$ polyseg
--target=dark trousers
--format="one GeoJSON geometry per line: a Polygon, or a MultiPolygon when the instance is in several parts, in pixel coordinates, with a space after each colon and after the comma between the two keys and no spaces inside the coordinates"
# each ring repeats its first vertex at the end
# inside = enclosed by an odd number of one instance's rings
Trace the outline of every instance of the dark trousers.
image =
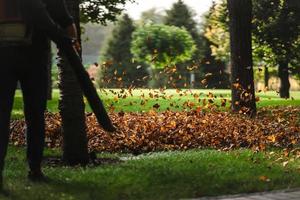
{"type": "Polygon", "coordinates": [[[43,154],[45,131],[44,113],[46,108],[47,96],[47,66],[48,52],[44,50],[42,51],[37,48],[33,48],[32,46],[22,47],[0,47],[0,169],[2,172],[4,165],[4,161],[6,154],[9,140],[10,126],[10,118],[14,100],[14,96],[18,81],[20,82],[23,95],[25,120],[26,120],[27,157],[29,164],[29,166],[32,170],[40,168],[43,154]]]}

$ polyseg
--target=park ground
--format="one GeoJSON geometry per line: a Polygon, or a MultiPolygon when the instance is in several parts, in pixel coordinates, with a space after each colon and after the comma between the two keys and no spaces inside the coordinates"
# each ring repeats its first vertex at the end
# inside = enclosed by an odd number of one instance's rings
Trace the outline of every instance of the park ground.
{"type": "MultiPolygon", "coordinates": [[[[240,148],[227,151],[211,148],[143,153],[137,156],[130,153],[110,153],[100,152],[96,155],[100,161],[100,165],[91,165],[85,168],[77,167],[72,168],[51,163],[52,159],[61,156],[61,151],[57,149],[46,149],[46,155],[45,172],[51,179],[50,183],[40,184],[29,183],[26,178],[27,170],[25,160],[25,148],[10,146],[6,163],[5,180],[5,187],[8,191],[8,196],[0,196],[0,199],[93,199],[174,199],[231,194],[257,192],[300,187],[300,147],[294,144],[293,148],[284,148],[276,147],[268,148],[263,151],[258,151],[246,148],[240,148]]],[[[115,90],[111,91],[107,90],[107,95],[104,91],[101,94],[107,106],[115,112],[153,112],[153,108],[158,112],[169,110],[179,111],[202,107],[209,109],[213,106],[202,102],[205,100],[225,110],[228,105],[222,106],[222,99],[230,99],[230,90],[215,90],[211,92],[207,90],[184,90],[180,91],[172,90],[163,91],[137,90],[133,91],[131,96],[128,91],[115,90]]],[[[289,108],[292,106],[296,108],[300,105],[300,92],[291,92],[292,98],[287,100],[279,98],[276,92],[259,92],[258,109],[272,109],[278,106],[289,108]]],[[[13,117],[17,119],[23,117],[22,112],[21,94],[17,91],[13,117]]],[[[48,102],[48,109],[52,112],[57,112],[58,91],[54,91],[54,99],[48,102]]]]}
{"type": "MultiPolygon", "coordinates": [[[[193,108],[198,106],[204,107],[203,100],[208,104],[208,100],[213,100],[212,105],[221,105],[221,101],[225,99],[227,100],[226,105],[228,108],[230,98],[231,90],[185,90],[187,89],[179,90],[161,90],[139,89],[130,90],[110,89],[100,90],[99,93],[107,108],[116,112],[120,111],[129,112],[143,112],[151,110],[155,105],[159,105],[158,111],[164,111],[168,109],[175,111],[181,111],[187,108],[187,104],[190,102],[194,103],[193,108]]],[[[257,104],[258,107],[275,106],[300,106],[300,92],[291,92],[291,99],[284,99],[280,98],[278,92],[274,91],[260,91],[256,94],[259,98],[257,104]]],[[[16,91],[16,95],[13,113],[13,118],[18,118],[23,117],[23,111],[22,96],[20,91],[16,91]]],[[[58,112],[58,102],[59,94],[58,90],[53,90],[53,99],[49,101],[47,107],[49,112],[58,112]]],[[[90,111],[89,105],[86,111],[90,111]]]]}
{"type": "MultiPolygon", "coordinates": [[[[19,148],[11,147],[8,154],[7,163],[5,174],[6,187],[10,193],[10,197],[1,197],[4,199],[18,199],[23,200],[42,199],[46,200],[59,199],[78,199],[82,200],[93,199],[170,199],[189,198],[196,197],[255,192],[298,187],[300,186],[299,155],[293,154],[286,156],[284,151],[278,150],[257,153],[247,150],[239,150],[227,152],[221,152],[214,150],[195,150],[180,152],[151,153],[133,157],[132,155],[120,154],[99,154],[98,157],[103,159],[103,164],[97,167],[91,166],[84,168],[78,167],[72,168],[60,166],[45,166],[45,172],[51,179],[50,183],[38,184],[34,184],[27,181],[26,176],[27,172],[24,155],[25,153],[23,148],[19,148]],[[108,158],[117,162],[112,162],[105,163],[108,158]]],[[[59,154],[59,152],[47,149],[46,156],[54,156],[59,154]]]]}

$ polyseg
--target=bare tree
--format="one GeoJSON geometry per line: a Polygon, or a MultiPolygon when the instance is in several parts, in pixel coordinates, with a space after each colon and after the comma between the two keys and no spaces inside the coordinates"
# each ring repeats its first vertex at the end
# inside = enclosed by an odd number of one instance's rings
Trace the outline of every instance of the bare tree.
{"type": "Polygon", "coordinates": [[[252,46],[251,30],[252,12],[252,0],[228,0],[228,6],[230,22],[229,28],[230,30],[231,61],[231,68],[232,90],[232,107],[233,111],[242,112],[246,113],[251,116],[254,116],[256,113],[256,108],[255,93],[253,71],[252,46]]]}

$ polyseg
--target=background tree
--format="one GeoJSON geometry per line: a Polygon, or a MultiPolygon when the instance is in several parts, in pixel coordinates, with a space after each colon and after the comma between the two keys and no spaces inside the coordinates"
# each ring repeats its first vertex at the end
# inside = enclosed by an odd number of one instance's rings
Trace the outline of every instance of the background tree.
{"type": "Polygon", "coordinates": [[[199,48],[202,55],[204,55],[203,59],[201,63],[201,70],[203,75],[202,80],[207,88],[230,88],[230,84],[229,75],[226,71],[227,66],[229,62],[229,53],[230,51],[228,27],[229,26],[228,22],[224,22],[229,19],[223,17],[224,13],[228,13],[227,8],[222,7],[217,4],[213,3],[213,5],[208,13],[203,16],[203,20],[202,25],[203,32],[201,34],[202,46],[199,48]],[[224,29],[228,31],[226,33],[224,29]]]}
{"type": "MultiPolygon", "coordinates": [[[[290,62],[284,67],[279,67],[278,75],[281,79],[280,91],[281,96],[285,98],[289,96],[289,83],[288,79],[290,70],[296,72],[296,68],[298,67],[293,60],[297,60],[297,49],[299,46],[299,14],[300,16],[298,1],[288,0],[253,0],[253,24],[252,28],[253,32],[253,53],[255,65],[259,67],[258,70],[262,72],[261,68],[264,67],[264,72],[265,86],[268,86],[268,79],[270,75],[269,70],[275,66],[284,66],[282,60],[287,60],[290,62]]],[[[207,17],[208,18],[205,36],[212,42],[211,48],[214,55],[223,60],[228,60],[229,56],[228,52],[229,44],[228,17],[228,13],[226,9],[226,1],[225,0],[213,5],[207,17]]]]}
{"type": "Polygon", "coordinates": [[[48,58],[47,67],[48,82],[47,80],[48,84],[47,91],[47,98],[48,100],[52,100],[52,93],[53,89],[52,86],[53,82],[52,75],[52,57],[53,57],[51,49],[51,42],[52,41],[48,40],[48,55],[47,60],[48,58]]]}
{"type": "Polygon", "coordinates": [[[128,2],[134,2],[134,0],[77,0],[78,6],[80,5],[80,14],[81,14],[80,18],[82,23],[92,22],[93,23],[106,24],[108,20],[109,21],[116,21],[118,16],[121,14],[124,9],[124,5],[128,2]]]}
{"type": "MultiPolygon", "coordinates": [[[[220,60],[228,64],[230,61],[230,50],[229,17],[226,0],[222,0],[217,3],[214,2],[209,11],[205,16],[204,23],[205,36],[209,41],[212,54],[218,60],[220,60]]],[[[258,41],[254,34],[252,38],[253,42],[253,57],[255,65],[259,67],[258,70],[254,68],[255,72],[255,77],[258,79],[264,80],[266,89],[267,88],[270,76],[269,69],[274,67],[276,64],[272,51],[268,46],[263,44],[258,41]],[[262,76],[262,71],[264,72],[264,76],[262,76]]],[[[255,4],[257,1],[251,1],[255,4]]],[[[257,12],[253,9],[254,14],[257,12]]],[[[272,71],[272,75],[274,75],[273,70],[272,71]]]]}
{"type": "Polygon", "coordinates": [[[152,8],[146,11],[142,12],[140,19],[138,22],[141,25],[158,24],[163,24],[164,22],[165,14],[155,8],[152,8]]]}
{"type": "Polygon", "coordinates": [[[100,75],[99,84],[103,87],[114,87],[114,88],[135,86],[138,87],[145,85],[143,79],[147,74],[147,66],[137,62],[134,62],[132,53],[131,53],[130,49],[132,38],[132,34],[136,29],[131,18],[126,14],[124,14],[112,31],[112,34],[107,43],[102,53],[101,62],[104,62],[100,69],[100,75]]]}
{"type": "Polygon", "coordinates": [[[228,73],[227,71],[226,73],[226,64],[224,61],[216,59],[216,58],[213,54],[211,48],[210,48],[212,44],[207,38],[203,37],[202,38],[201,55],[205,56],[204,57],[201,62],[200,66],[201,73],[199,77],[201,80],[201,87],[217,89],[226,89],[230,88],[230,77],[228,73]]]}
{"type": "MultiPolygon", "coordinates": [[[[176,70],[176,64],[191,59],[196,49],[194,41],[189,33],[185,29],[181,29],[177,27],[173,26],[159,25],[149,25],[142,27],[138,28],[133,34],[133,38],[131,50],[133,54],[135,59],[140,62],[143,62],[151,66],[154,77],[152,77],[156,80],[164,77],[158,77],[164,69],[168,71],[168,73],[163,75],[167,78],[171,78],[168,70],[171,66],[175,72],[176,70]]],[[[166,83],[160,83],[155,87],[164,87],[166,83]]]]}
{"type": "MultiPolygon", "coordinates": [[[[200,67],[201,62],[204,56],[200,51],[200,47],[202,47],[202,41],[197,29],[198,29],[196,21],[194,19],[195,15],[192,9],[187,6],[182,0],[179,0],[175,3],[174,3],[171,9],[166,11],[166,16],[164,22],[164,24],[181,28],[185,28],[190,34],[195,42],[197,49],[194,53],[191,59],[183,63],[177,63],[177,74],[183,78],[178,80],[177,81],[177,87],[183,87],[187,82],[196,81],[192,80],[196,73],[199,80],[196,82],[199,83],[200,78],[199,76],[201,72],[200,67]]],[[[194,85],[194,83],[191,84],[194,85]]]]}
{"type": "MultiPolygon", "coordinates": [[[[295,49],[295,57],[291,60],[291,64],[292,68],[291,67],[291,72],[299,81],[300,79],[300,45],[296,45],[298,46],[295,49]]],[[[300,44],[300,35],[297,43],[300,44]]],[[[300,8],[300,5],[299,6],[300,8]]]]}
{"type": "Polygon", "coordinates": [[[252,49],[251,27],[252,15],[252,0],[228,0],[228,5],[230,24],[229,28],[230,34],[231,60],[232,92],[232,107],[233,111],[242,112],[246,113],[251,116],[254,116],[256,113],[256,107],[255,96],[254,83],[253,70],[252,49]]]}
{"type": "Polygon", "coordinates": [[[229,19],[227,5],[227,1],[225,0],[221,0],[220,2],[216,3],[214,2],[208,12],[204,17],[204,28],[205,34],[204,32],[205,37],[209,40],[212,53],[212,55],[216,57],[217,59],[225,62],[228,63],[230,59],[230,44],[229,23],[229,19]]]}
{"type": "Polygon", "coordinates": [[[299,45],[300,25],[300,9],[296,1],[292,0],[255,0],[254,9],[255,13],[255,17],[253,22],[254,26],[254,33],[257,40],[259,44],[266,45],[270,48],[272,52],[275,56],[275,59],[278,65],[278,74],[281,83],[279,92],[281,98],[289,98],[290,94],[289,93],[290,86],[289,79],[289,66],[293,58],[297,57],[296,51],[299,45]]]}
{"type": "Polygon", "coordinates": [[[177,2],[173,4],[172,8],[166,12],[167,14],[165,18],[165,24],[169,25],[173,25],[179,27],[184,28],[190,33],[196,44],[197,48],[191,60],[184,63],[178,64],[178,72],[183,76],[185,80],[191,79],[190,75],[196,74],[197,76],[194,84],[190,83],[196,87],[217,88],[224,88],[228,87],[228,76],[225,72],[225,63],[220,61],[216,61],[215,57],[211,55],[210,43],[199,30],[205,27],[200,27],[194,19],[195,15],[192,9],[187,6],[182,0],[178,0],[177,2]],[[205,77],[205,85],[200,83],[205,77]],[[211,76],[204,76],[208,74],[211,76]]]}

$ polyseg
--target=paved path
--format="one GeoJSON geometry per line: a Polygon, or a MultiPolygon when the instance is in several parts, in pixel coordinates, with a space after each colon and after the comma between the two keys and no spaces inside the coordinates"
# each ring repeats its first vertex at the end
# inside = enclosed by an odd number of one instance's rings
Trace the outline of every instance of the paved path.
{"type": "Polygon", "coordinates": [[[259,193],[247,194],[235,195],[231,196],[211,197],[195,199],[196,200],[300,200],[300,189],[296,189],[298,190],[286,190],[270,192],[259,193]]]}

